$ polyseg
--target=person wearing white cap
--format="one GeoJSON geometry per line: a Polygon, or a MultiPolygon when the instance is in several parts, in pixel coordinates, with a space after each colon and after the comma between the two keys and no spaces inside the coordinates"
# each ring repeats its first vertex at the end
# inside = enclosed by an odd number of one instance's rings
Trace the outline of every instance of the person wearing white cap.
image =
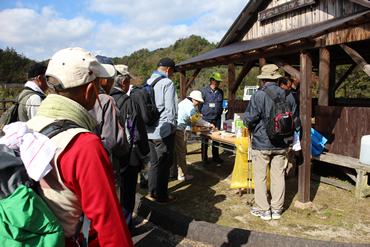
{"type": "Polygon", "coordinates": [[[187,125],[193,125],[208,127],[214,130],[215,125],[208,122],[202,119],[200,115],[196,112],[195,107],[204,102],[202,96],[202,92],[195,90],[190,93],[189,97],[186,98],[179,103],[178,108],[178,117],[177,121],[178,123],[176,132],[173,164],[170,170],[170,177],[176,177],[180,180],[189,180],[194,179],[192,175],[187,174],[186,153],[186,139],[184,131],[185,131],[187,125]]]}
{"type": "Polygon", "coordinates": [[[114,80],[114,86],[110,92],[110,96],[113,97],[116,102],[123,119],[123,125],[129,145],[129,152],[119,158],[121,170],[121,181],[122,185],[120,198],[122,207],[125,215],[126,221],[131,232],[133,230],[132,223],[132,216],[135,204],[136,193],[136,189],[138,174],[149,161],[150,157],[150,151],[146,129],[144,121],[140,112],[140,109],[136,102],[131,99],[127,94],[127,90],[129,89],[130,79],[137,79],[128,73],[128,67],[125,65],[114,65],[117,71],[117,75],[114,80]]]}
{"type": "Polygon", "coordinates": [[[114,77],[116,72],[114,66],[99,63],[94,55],[82,48],[69,48],[58,51],[50,60],[45,74],[51,92],[42,103],[35,117],[27,122],[28,129],[35,131],[41,131],[44,127],[57,120],[70,120],[82,127],[80,128],[69,129],[51,138],[52,142],[57,146],[57,151],[50,164],[54,168],[39,182],[38,193],[59,220],[64,228],[66,246],[76,246],[76,242],[82,241],[80,235],[75,241],[73,235],[83,211],[87,218],[91,220],[90,236],[97,231],[98,237],[88,245],[91,246],[134,246],[115,190],[114,176],[108,156],[99,137],[90,132],[96,127],[97,121],[87,112],[94,107],[97,97],[96,87],[99,87],[99,81],[95,78],[104,78],[109,79],[114,77]]]}
{"type": "Polygon", "coordinates": [[[277,81],[283,76],[278,73],[278,66],[274,64],[269,64],[262,67],[261,74],[256,77],[262,80],[264,84],[253,94],[245,112],[243,123],[250,131],[253,135],[252,144],[252,158],[254,175],[255,193],[255,199],[256,207],[251,208],[251,214],[255,216],[259,217],[263,220],[280,219],[283,208],[285,193],[285,166],[288,152],[289,144],[282,139],[270,139],[267,133],[265,123],[275,120],[270,119],[270,112],[273,101],[268,92],[274,94],[278,97],[285,96],[285,102],[289,105],[294,121],[294,129],[298,132],[301,126],[296,103],[291,93],[287,95],[284,89],[278,86],[277,81]],[[267,174],[267,166],[270,166],[271,188],[271,203],[268,203],[266,178],[267,174]]]}

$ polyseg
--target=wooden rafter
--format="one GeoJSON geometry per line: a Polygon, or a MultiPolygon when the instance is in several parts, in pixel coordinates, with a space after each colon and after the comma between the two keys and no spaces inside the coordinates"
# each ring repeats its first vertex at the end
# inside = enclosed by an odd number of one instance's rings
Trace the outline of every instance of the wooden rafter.
{"type": "Polygon", "coordinates": [[[362,5],[366,7],[369,7],[370,9],[370,1],[368,0],[349,0],[352,2],[362,5]]]}
{"type": "Polygon", "coordinates": [[[236,91],[241,83],[243,79],[248,73],[250,70],[254,65],[253,61],[246,61],[243,67],[241,72],[239,74],[237,79],[233,85],[230,85],[232,92],[234,95],[236,91]]]}
{"type": "Polygon", "coordinates": [[[334,93],[344,81],[348,76],[354,69],[357,65],[355,62],[346,72],[342,77],[335,85],[333,88],[334,93]]]}
{"type": "Polygon", "coordinates": [[[267,59],[271,61],[274,63],[282,69],[300,81],[300,76],[301,78],[300,72],[301,71],[299,71],[278,57],[275,57],[267,59]]]}
{"type": "Polygon", "coordinates": [[[358,52],[346,45],[342,44],[340,45],[342,48],[355,62],[364,70],[364,72],[370,76],[370,66],[366,61],[358,52]]]}
{"type": "MultiPolygon", "coordinates": [[[[261,58],[266,58],[278,56],[281,56],[301,51],[301,50],[305,49],[310,50],[308,49],[318,48],[320,44],[315,42],[316,41],[312,41],[312,42],[304,44],[301,44],[293,46],[288,49],[281,49],[283,50],[276,49],[269,51],[263,51],[257,50],[253,53],[236,58],[232,59],[229,58],[223,61],[216,61],[212,59],[212,62],[207,63],[207,67],[209,67],[221,65],[225,65],[231,63],[236,63],[243,62],[247,60],[257,60],[261,58]]],[[[178,67],[181,70],[191,70],[200,68],[204,68],[205,67],[197,63],[193,63],[193,64],[182,65],[178,67]]],[[[208,61],[210,60],[205,60],[208,61]]]]}
{"type": "Polygon", "coordinates": [[[189,80],[187,84],[186,85],[185,90],[187,90],[190,85],[195,79],[201,70],[202,69],[197,69],[189,80]]]}

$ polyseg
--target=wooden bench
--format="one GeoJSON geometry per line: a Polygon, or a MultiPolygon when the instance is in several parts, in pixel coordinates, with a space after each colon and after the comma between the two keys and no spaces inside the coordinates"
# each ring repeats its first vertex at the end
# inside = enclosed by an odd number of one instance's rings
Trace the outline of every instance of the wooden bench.
{"type": "MultiPolygon", "coordinates": [[[[356,182],[355,193],[356,198],[363,198],[370,195],[370,187],[368,184],[368,175],[370,172],[370,165],[363,164],[358,161],[360,160],[355,158],[324,152],[321,154],[316,156],[312,156],[312,159],[324,162],[341,166],[346,168],[350,168],[355,169],[358,175],[354,176],[348,175],[356,182]]],[[[322,182],[327,182],[326,180],[322,182]]]]}

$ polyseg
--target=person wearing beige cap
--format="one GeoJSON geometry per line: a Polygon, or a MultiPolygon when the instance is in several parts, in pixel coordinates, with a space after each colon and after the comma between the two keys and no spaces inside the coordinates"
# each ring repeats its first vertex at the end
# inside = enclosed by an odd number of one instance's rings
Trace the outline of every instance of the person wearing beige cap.
{"type": "Polygon", "coordinates": [[[84,213],[86,218],[91,219],[90,236],[96,232],[97,236],[88,246],[134,246],[116,193],[113,172],[108,156],[99,137],[91,132],[98,123],[88,112],[94,107],[98,95],[96,89],[99,85],[98,78],[112,79],[116,72],[114,65],[100,64],[92,53],[82,48],[68,48],[59,51],[53,55],[49,62],[45,75],[51,92],[42,103],[35,117],[28,121],[27,125],[29,129],[38,132],[51,123],[60,120],[70,120],[82,127],[65,130],[50,139],[57,147],[56,153],[50,164],[53,169],[39,182],[38,193],[59,220],[64,228],[66,246],[74,246],[83,239],[81,235],[74,239],[74,235],[80,216],[84,213]]]}
{"type": "Polygon", "coordinates": [[[265,124],[275,120],[270,119],[270,111],[273,104],[273,99],[268,95],[273,94],[281,99],[285,98],[285,102],[289,105],[291,113],[293,117],[294,127],[295,131],[299,131],[301,125],[295,101],[293,95],[277,85],[277,80],[283,76],[279,74],[278,67],[274,64],[270,64],[262,67],[261,74],[257,76],[264,84],[253,94],[245,112],[243,123],[250,131],[253,135],[252,144],[252,158],[254,175],[255,193],[255,199],[256,207],[251,208],[251,214],[259,217],[264,220],[280,219],[283,209],[285,193],[285,165],[287,157],[289,144],[282,139],[270,139],[267,133],[265,124]],[[267,166],[270,166],[271,188],[271,202],[269,203],[267,197],[267,186],[266,182],[267,170],[267,166]]]}
{"type": "Polygon", "coordinates": [[[132,220],[132,216],[135,204],[136,193],[136,189],[138,174],[149,161],[150,157],[150,151],[146,129],[144,121],[140,112],[140,109],[136,102],[131,99],[127,94],[127,89],[129,91],[130,79],[137,79],[130,74],[126,65],[114,65],[117,71],[117,75],[114,80],[114,87],[110,90],[110,95],[115,101],[123,119],[122,123],[126,133],[127,141],[129,144],[129,152],[119,158],[121,170],[121,182],[122,184],[120,198],[121,203],[129,229],[133,231],[132,220]]]}
{"type": "MultiPolygon", "coordinates": [[[[101,138],[102,142],[110,157],[115,177],[115,182],[118,196],[120,193],[121,180],[119,159],[127,152],[128,147],[121,114],[115,101],[112,97],[108,95],[114,83],[114,78],[107,79],[105,78],[98,78],[100,86],[98,90],[99,94],[98,99],[99,100],[89,112],[98,122],[98,123],[93,132],[101,138]]],[[[105,56],[98,55],[96,58],[102,64],[114,65],[111,59],[105,56]]]]}
{"type": "Polygon", "coordinates": [[[212,129],[216,127],[212,124],[202,119],[195,109],[195,106],[204,103],[201,92],[197,90],[193,90],[188,97],[181,101],[178,105],[178,116],[177,123],[178,123],[176,132],[174,153],[173,164],[170,170],[170,177],[177,177],[178,180],[189,180],[194,179],[192,175],[187,174],[186,153],[186,145],[185,130],[187,125],[193,125],[208,127],[212,129]]]}

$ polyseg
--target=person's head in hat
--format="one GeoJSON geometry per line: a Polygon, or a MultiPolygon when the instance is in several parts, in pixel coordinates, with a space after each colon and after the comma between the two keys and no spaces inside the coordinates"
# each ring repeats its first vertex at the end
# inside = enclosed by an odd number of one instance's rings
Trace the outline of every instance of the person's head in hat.
{"type": "Polygon", "coordinates": [[[82,105],[85,109],[90,110],[93,108],[97,97],[96,88],[99,88],[99,78],[108,79],[113,79],[116,73],[114,66],[109,64],[101,64],[92,53],[84,49],[76,47],[78,48],[69,48],[63,49],[54,54],[50,60],[45,74],[48,81],[48,84],[52,94],[57,94],[71,99],[82,105]]]}
{"type": "Polygon", "coordinates": [[[283,76],[279,74],[278,70],[279,68],[277,65],[273,64],[267,64],[269,65],[264,65],[261,70],[261,74],[257,76],[257,78],[262,80],[264,84],[268,83],[269,82],[277,82],[279,78],[283,77],[283,76]]]}
{"type": "Polygon", "coordinates": [[[164,73],[165,74],[171,79],[173,75],[174,72],[178,72],[180,70],[176,69],[174,60],[173,60],[169,58],[164,58],[160,60],[157,65],[157,70],[164,73]]]}
{"type": "Polygon", "coordinates": [[[195,90],[191,92],[188,98],[191,99],[194,105],[194,106],[198,106],[200,103],[204,103],[203,96],[202,98],[202,94],[199,90],[195,90]]]}
{"type": "MultiPolygon", "coordinates": [[[[101,88],[105,91],[105,93],[109,94],[112,87],[114,83],[114,78],[108,78],[110,79],[104,78],[100,78],[97,80],[99,80],[101,88]]],[[[96,55],[97,60],[102,64],[108,65],[112,65],[114,68],[114,64],[113,61],[109,58],[105,56],[98,55],[97,57],[96,55]]],[[[116,74],[117,76],[117,71],[116,74]]]]}
{"type": "Polygon", "coordinates": [[[116,71],[117,69],[117,74],[114,80],[114,86],[120,88],[127,93],[128,93],[131,81],[130,83],[130,81],[131,79],[136,80],[136,78],[130,74],[129,69],[128,71],[128,66],[121,64],[117,64],[119,65],[115,65],[116,71]]]}
{"type": "Polygon", "coordinates": [[[45,77],[45,73],[47,69],[48,68],[44,65],[40,63],[34,63],[27,68],[27,75],[28,81],[31,81],[35,83],[41,90],[45,92],[48,88],[47,82],[45,77]]]}
{"type": "Polygon", "coordinates": [[[219,85],[221,81],[222,83],[222,80],[220,74],[216,72],[213,72],[210,77],[210,86],[214,91],[219,85]]]}

